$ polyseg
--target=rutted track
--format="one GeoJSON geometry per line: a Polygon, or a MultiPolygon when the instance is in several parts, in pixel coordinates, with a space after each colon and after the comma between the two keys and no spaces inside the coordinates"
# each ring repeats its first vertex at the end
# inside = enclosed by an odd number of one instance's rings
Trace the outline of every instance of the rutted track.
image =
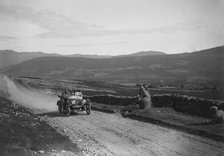
{"type": "Polygon", "coordinates": [[[88,154],[91,155],[99,154],[100,155],[129,155],[127,156],[136,155],[142,156],[155,155],[182,155],[184,156],[195,155],[193,156],[200,155],[208,156],[213,155],[224,155],[224,143],[205,138],[199,136],[193,135],[167,128],[152,124],[137,121],[126,118],[124,118],[117,114],[109,114],[96,111],[92,111],[92,115],[76,114],[72,115],[74,116],[66,117],[56,112],[48,113],[42,115],[51,126],[55,127],[58,131],[64,135],[68,135],[72,141],[78,144],[80,148],[88,154]]]}
{"type": "MultiPolygon", "coordinates": [[[[94,111],[92,111],[92,114],[88,116],[83,114],[78,114],[68,117],[57,112],[52,112],[39,115],[44,119],[53,127],[63,134],[69,136],[72,141],[78,144],[79,147],[89,155],[125,155],[129,156],[136,155],[142,156],[159,155],[182,155],[186,156],[191,155],[197,156],[202,155],[224,155],[224,143],[205,138],[199,136],[193,135],[152,124],[124,118],[117,114],[110,114],[94,111]]],[[[11,99],[30,107],[43,110],[51,111],[56,109],[56,97],[47,96],[38,90],[28,89],[14,82],[7,78],[5,78],[8,90],[11,96],[11,99]]]]}

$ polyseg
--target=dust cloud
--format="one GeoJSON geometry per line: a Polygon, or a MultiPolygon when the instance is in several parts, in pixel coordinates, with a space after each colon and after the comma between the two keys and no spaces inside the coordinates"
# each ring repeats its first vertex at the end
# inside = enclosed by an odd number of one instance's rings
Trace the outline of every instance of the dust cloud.
{"type": "Polygon", "coordinates": [[[28,88],[8,77],[6,76],[0,75],[0,92],[6,95],[9,95],[9,98],[17,103],[29,108],[44,112],[53,111],[54,111],[58,108],[57,107],[56,103],[58,98],[56,96],[52,96],[43,91],[38,90],[36,89],[28,88]]]}

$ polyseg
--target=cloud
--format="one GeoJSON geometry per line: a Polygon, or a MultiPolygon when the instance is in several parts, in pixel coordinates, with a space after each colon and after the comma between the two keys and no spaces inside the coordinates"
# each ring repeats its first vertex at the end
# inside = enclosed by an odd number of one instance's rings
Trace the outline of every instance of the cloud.
{"type": "Polygon", "coordinates": [[[0,3],[0,15],[11,16],[9,17],[13,18],[19,22],[19,20],[24,20],[33,24],[35,24],[46,30],[46,32],[35,36],[33,37],[44,37],[42,38],[49,37],[76,37],[87,36],[93,34],[100,34],[96,32],[103,27],[91,24],[87,24],[76,21],[71,18],[52,12],[47,10],[35,11],[32,9],[27,7],[23,7],[14,5],[10,5],[5,3],[0,3]]]}
{"type": "Polygon", "coordinates": [[[19,38],[8,36],[0,35],[0,41],[2,41],[15,40],[19,38]]]}
{"type": "Polygon", "coordinates": [[[104,45],[102,46],[108,45],[112,45],[123,44],[127,44],[131,42],[126,41],[122,41],[120,42],[113,42],[101,43],[97,43],[93,44],[92,42],[92,44],[88,43],[78,44],[67,44],[59,45],[59,47],[82,47],[91,46],[95,46],[104,45]]]}
{"type": "Polygon", "coordinates": [[[160,33],[164,34],[169,33],[173,33],[179,31],[189,31],[202,29],[206,27],[205,23],[190,21],[188,21],[171,25],[164,26],[156,28],[142,29],[131,29],[113,30],[109,30],[99,25],[89,24],[80,22],[73,19],[69,17],[47,10],[42,10],[36,11],[29,7],[20,6],[13,3],[4,3],[4,1],[0,3],[0,15],[4,15],[9,16],[13,18],[19,22],[19,20],[24,20],[28,22],[36,25],[44,29],[45,31],[31,36],[29,37],[36,38],[80,38],[92,36],[96,37],[103,36],[108,36],[122,34],[145,34],[160,33]]]}
{"type": "Polygon", "coordinates": [[[200,22],[199,22],[187,21],[189,22],[185,22],[177,23],[172,25],[164,26],[156,28],[146,29],[140,29],[124,30],[119,32],[121,33],[134,34],[138,34],[145,33],[149,34],[154,33],[163,33],[161,34],[171,33],[179,31],[188,31],[197,30],[205,28],[205,24],[200,22]]]}
{"type": "MultiPolygon", "coordinates": [[[[185,22],[183,23],[178,23],[173,25],[165,26],[157,28],[149,29],[132,29],[116,30],[96,29],[90,29],[87,27],[83,27],[79,29],[73,30],[71,25],[71,29],[64,29],[64,31],[60,31],[56,30],[50,31],[43,33],[38,34],[32,37],[49,38],[77,38],[93,36],[107,36],[121,34],[143,34],[162,33],[162,34],[173,33],[179,31],[189,31],[203,29],[205,28],[205,25],[203,23],[197,22],[185,22]]],[[[218,26],[213,26],[216,27],[220,27],[218,26]]]]}
{"type": "Polygon", "coordinates": [[[87,26],[84,24],[80,23],[76,21],[74,21],[69,18],[65,17],[66,16],[55,14],[57,13],[50,12],[46,10],[39,11],[37,12],[31,9],[26,7],[10,6],[0,6],[0,12],[1,14],[5,14],[9,16],[13,17],[18,20],[21,19],[21,20],[25,20],[38,25],[50,31],[56,31],[71,30],[71,28],[74,29],[83,29],[87,26]]]}
{"type": "Polygon", "coordinates": [[[30,37],[37,38],[77,38],[91,36],[104,36],[118,34],[123,32],[124,31],[111,30],[107,30],[102,27],[103,26],[92,24],[88,24],[76,21],[71,18],[47,10],[35,11],[31,8],[5,4],[0,2],[0,15],[11,16],[9,17],[13,18],[19,22],[19,20],[26,21],[30,23],[34,24],[46,30],[46,31],[32,36],[30,37]]]}

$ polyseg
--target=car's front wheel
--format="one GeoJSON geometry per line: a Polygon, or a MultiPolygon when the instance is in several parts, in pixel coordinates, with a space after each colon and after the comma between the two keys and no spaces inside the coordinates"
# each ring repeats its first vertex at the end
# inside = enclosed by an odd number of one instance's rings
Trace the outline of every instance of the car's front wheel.
{"type": "Polygon", "coordinates": [[[85,110],[86,110],[86,114],[89,115],[90,115],[91,111],[91,106],[92,105],[88,104],[84,107],[86,107],[85,110]]]}
{"type": "Polygon", "coordinates": [[[66,105],[65,111],[66,115],[66,116],[70,116],[71,112],[71,109],[69,105],[66,105]]]}
{"type": "Polygon", "coordinates": [[[60,113],[64,112],[63,111],[62,105],[60,101],[57,102],[59,114],[60,113]]]}

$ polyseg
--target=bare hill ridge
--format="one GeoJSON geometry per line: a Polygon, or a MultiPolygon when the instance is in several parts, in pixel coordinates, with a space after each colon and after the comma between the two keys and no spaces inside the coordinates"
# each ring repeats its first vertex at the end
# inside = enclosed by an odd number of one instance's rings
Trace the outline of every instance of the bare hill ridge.
{"type": "Polygon", "coordinates": [[[27,76],[37,77],[52,78],[77,79],[106,80],[111,81],[115,80],[124,81],[140,81],[153,78],[160,79],[164,78],[177,79],[195,78],[206,79],[221,80],[224,76],[224,62],[223,64],[224,56],[224,50],[223,46],[191,53],[176,54],[170,55],[149,55],[143,56],[129,55],[120,57],[116,57],[97,59],[89,58],[67,57],[55,57],[50,56],[37,58],[15,65],[0,71],[8,75],[27,76]]]}
{"type": "Polygon", "coordinates": [[[164,55],[167,53],[156,51],[142,51],[140,52],[135,53],[129,55],[131,56],[142,56],[155,55],[164,55]]]}
{"type": "MultiPolygon", "coordinates": [[[[107,55],[91,55],[79,54],[63,55],[52,53],[52,54],[41,52],[17,52],[13,50],[0,50],[0,69],[2,69],[9,66],[18,64],[22,62],[30,60],[35,58],[44,57],[54,56],[61,57],[75,57],[92,58],[98,59],[109,58],[113,57],[115,56],[107,55]]],[[[143,52],[139,52],[131,54],[130,55],[131,56],[140,56],[155,55],[159,55],[166,54],[162,52],[150,51],[145,51],[143,52]]],[[[116,57],[124,56],[122,55],[120,55],[116,57]]],[[[124,55],[125,56],[129,56],[128,55],[124,55]]]]}
{"type": "Polygon", "coordinates": [[[29,60],[40,57],[53,56],[59,56],[56,54],[49,54],[41,52],[17,52],[13,50],[0,50],[0,69],[13,65],[29,60]]]}

